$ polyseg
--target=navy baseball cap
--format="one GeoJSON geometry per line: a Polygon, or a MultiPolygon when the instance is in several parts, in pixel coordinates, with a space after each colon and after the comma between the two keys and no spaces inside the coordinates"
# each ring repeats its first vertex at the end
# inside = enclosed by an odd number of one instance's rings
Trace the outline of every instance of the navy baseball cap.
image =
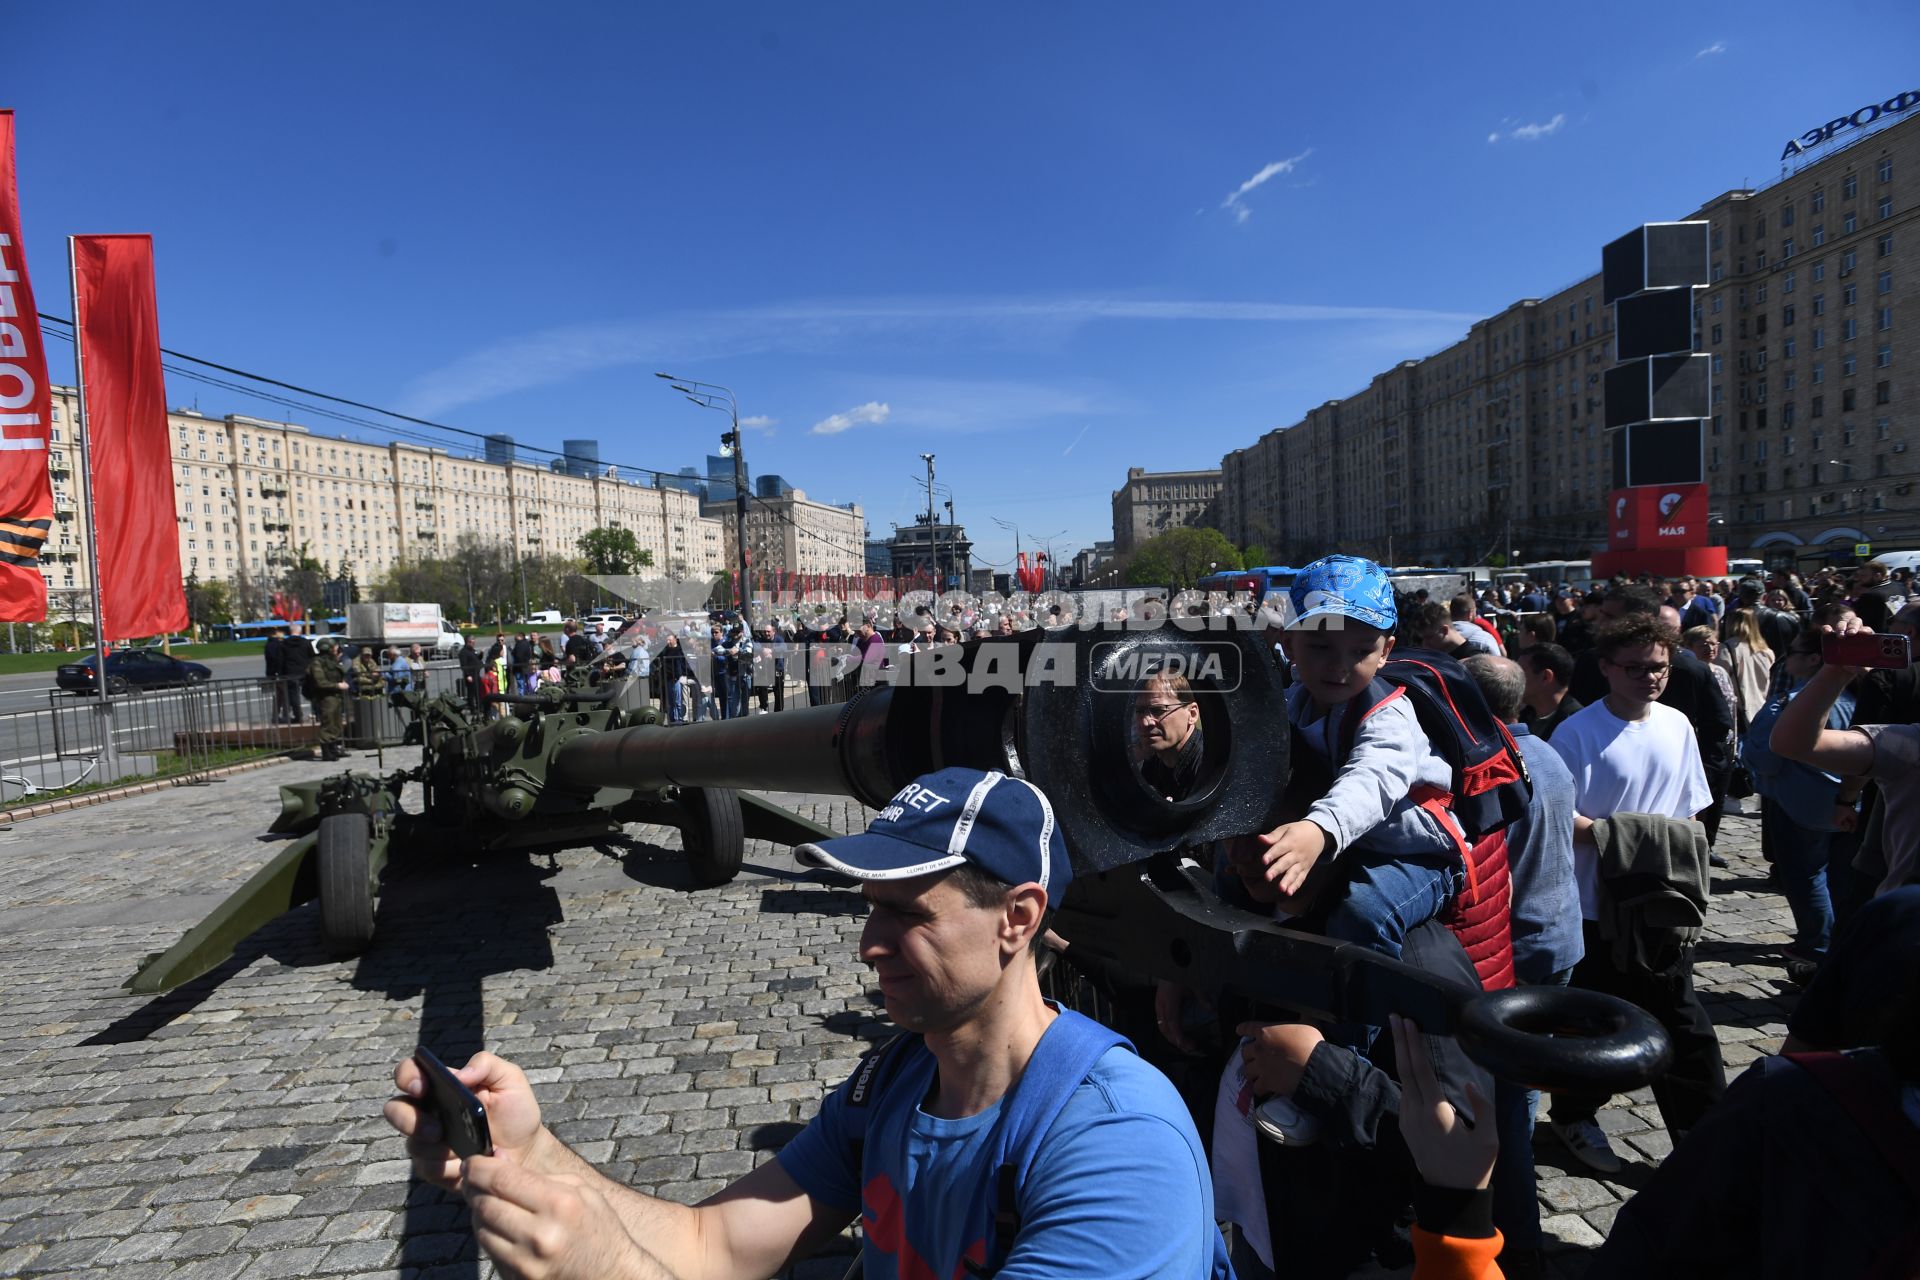
{"type": "Polygon", "coordinates": [[[1296,617],[1291,629],[1302,629],[1318,618],[1332,616],[1344,617],[1385,632],[1397,627],[1397,607],[1391,582],[1385,570],[1377,563],[1363,558],[1343,555],[1329,555],[1313,562],[1298,573],[1288,589],[1296,617]]]}
{"type": "Polygon", "coordinates": [[[898,792],[861,833],[795,847],[796,856],[805,864],[828,867],[860,880],[898,880],[944,871],[970,862],[1010,885],[1038,883],[1046,893],[1049,906],[1058,906],[1073,875],[1066,846],[1047,797],[1031,784],[1000,772],[954,767],[921,776],[898,792]]]}

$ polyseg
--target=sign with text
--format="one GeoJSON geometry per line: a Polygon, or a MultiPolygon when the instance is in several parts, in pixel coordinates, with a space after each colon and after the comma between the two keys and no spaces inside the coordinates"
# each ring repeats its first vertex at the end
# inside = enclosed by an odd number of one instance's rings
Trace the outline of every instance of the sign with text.
{"type": "Polygon", "coordinates": [[[1609,550],[1638,550],[1661,547],[1706,545],[1708,530],[1708,489],[1703,483],[1667,486],[1645,486],[1613,490],[1609,496],[1609,550]]]}
{"type": "Polygon", "coordinates": [[[1920,90],[1909,90],[1880,103],[1870,103],[1847,115],[1837,117],[1788,141],[1780,157],[1783,162],[1800,155],[1808,149],[1830,141],[1842,130],[1866,128],[1882,117],[1896,115],[1920,103],[1920,90]]]}

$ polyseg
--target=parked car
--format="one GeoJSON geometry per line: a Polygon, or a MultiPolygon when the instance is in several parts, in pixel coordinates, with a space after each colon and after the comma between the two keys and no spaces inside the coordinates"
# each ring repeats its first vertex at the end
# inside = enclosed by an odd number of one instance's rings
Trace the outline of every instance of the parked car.
{"type": "Polygon", "coordinates": [[[621,615],[614,613],[597,613],[589,615],[582,619],[582,627],[590,632],[595,624],[601,624],[609,635],[614,634],[625,624],[626,619],[621,615]]]}
{"type": "MultiPolygon", "coordinates": [[[[111,652],[107,659],[107,682],[109,690],[115,695],[155,688],[195,685],[212,679],[212,671],[205,665],[175,658],[155,648],[138,648],[111,652]]],[[[56,673],[56,684],[60,689],[83,695],[98,693],[97,656],[90,656],[82,661],[60,666],[56,673]]]]}
{"type": "Polygon", "coordinates": [[[564,616],[559,610],[544,610],[534,612],[520,625],[528,627],[553,626],[560,626],[564,621],[564,616]]]}

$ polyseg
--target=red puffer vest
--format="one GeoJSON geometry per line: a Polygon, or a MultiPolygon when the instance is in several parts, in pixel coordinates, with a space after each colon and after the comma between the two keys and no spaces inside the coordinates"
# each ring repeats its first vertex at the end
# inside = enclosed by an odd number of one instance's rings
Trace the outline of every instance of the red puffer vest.
{"type": "Polygon", "coordinates": [[[1505,829],[1488,835],[1470,847],[1466,857],[1466,886],[1439,919],[1454,933],[1473,964],[1484,990],[1511,989],[1516,983],[1512,953],[1510,907],[1512,889],[1505,829]]]}

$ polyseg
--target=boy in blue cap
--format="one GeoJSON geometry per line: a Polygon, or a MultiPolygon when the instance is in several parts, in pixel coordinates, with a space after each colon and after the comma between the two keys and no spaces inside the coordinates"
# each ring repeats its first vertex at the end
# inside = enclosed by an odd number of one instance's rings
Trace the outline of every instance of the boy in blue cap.
{"type": "MultiPolygon", "coordinates": [[[[1389,696],[1375,701],[1356,727],[1343,724],[1353,700],[1366,690],[1393,650],[1397,610],[1391,582],[1380,565],[1362,558],[1334,554],[1309,564],[1289,587],[1295,618],[1280,640],[1296,678],[1287,691],[1288,720],[1299,732],[1296,737],[1332,767],[1333,783],[1302,819],[1232,843],[1228,859],[1245,884],[1265,882],[1275,898],[1298,894],[1313,871],[1338,858],[1337,874],[1347,881],[1340,900],[1327,915],[1324,934],[1398,958],[1407,931],[1440,913],[1457,892],[1464,872],[1465,835],[1446,806],[1453,768],[1430,744],[1413,707],[1405,697],[1389,696]]],[[[1275,1098],[1257,1112],[1263,1129],[1284,1141],[1309,1141],[1312,1124],[1284,1098],[1275,1098]]],[[[1378,1029],[1355,1027],[1333,1036],[1363,1050],[1378,1029]]]]}

